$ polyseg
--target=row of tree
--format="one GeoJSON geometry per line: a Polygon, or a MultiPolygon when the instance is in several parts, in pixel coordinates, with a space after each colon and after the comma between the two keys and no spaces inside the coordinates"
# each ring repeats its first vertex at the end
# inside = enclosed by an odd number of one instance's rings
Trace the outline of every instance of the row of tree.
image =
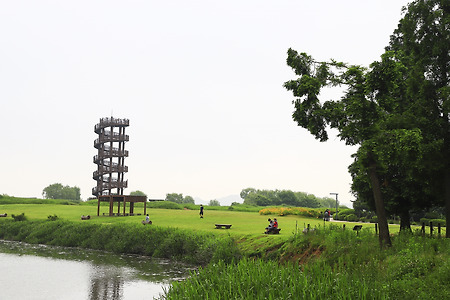
{"type": "MultiPolygon", "coordinates": [[[[386,215],[394,213],[400,215],[402,230],[409,229],[410,212],[446,205],[446,220],[450,219],[450,91],[449,83],[450,5],[449,0],[416,0],[407,6],[397,28],[391,36],[390,41],[379,61],[373,62],[369,68],[335,61],[318,62],[305,53],[299,53],[292,49],[288,50],[287,63],[299,78],[285,82],[284,86],[295,95],[293,119],[322,142],[328,139],[328,127],[337,129],[340,137],[346,144],[360,146],[349,169],[353,179],[352,190],[359,201],[367,203],[370,208],[376,210],[380,232],[380,244],[391,245],[386,215]],[[344,94],[340,99],[323,101],[319,98],[322,88],[339,85],[344,88],[344,94]]],[[[445,232],[450,238],[450,230],[445,232]]]]}
{"type": "Polygon", "coordinates": [[[44,188],[42,194],[45,199],[59,199],[76,200],[80,200],[80,188],[75,186],[73,187],[67,186],[69,185],[64,186],[60,183],[56,183],[48,186],[44,188]]]}
{"type": "Polygon", "coordinates": [[[240,196],[244,201],[244,204],[262,206],[268,206],[285,205],[299,207],[317,208],[324,207],[336,207],[336,200],[327,197],[325,198],[319,198],[314,195],[303,192],[294,192],[290,190],[259,190],[252,188],[246,188],[241,191],[240,196]]]}
{"type": "MultiPolygon", "coordinates": [[[[169,201],[174,202],[180,204],[195,204],[193,197],[186,195],[188,196],[183,196],[183,194],[173,193],[167,193],[166,196],[165,201],[169,201]]],[[[210,200],[208,204],[210,206],[220,206],[220,202],[218,200],[212,199],[214,200],[210,200]]]]}
{"type": "Polygon", "coordinates": [[[167,193],[166,196],[165,200],[168,201],[174,202],[180,204],[195,204],[193,197],[186,195],[188,196],[183,196],[183,194],[171,193],[167,193]]]}

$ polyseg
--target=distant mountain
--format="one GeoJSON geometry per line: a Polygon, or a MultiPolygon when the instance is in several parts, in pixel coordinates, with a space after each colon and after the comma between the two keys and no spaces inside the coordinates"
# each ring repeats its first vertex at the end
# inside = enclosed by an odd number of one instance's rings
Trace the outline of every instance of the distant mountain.
{"type": "MultiPolygon", "coordinates": [[[[238,195],[230,195],[228,196],[214,199],[219,201],[221,206],[229,206],[234,202],[243,203],[243,199],[238,195]]],[[[195,202],[196,204],[200,204],[207,205],[211,199],[209,200],[204,200],[200,198],[196,197],[194,197],[195,202]]]]}

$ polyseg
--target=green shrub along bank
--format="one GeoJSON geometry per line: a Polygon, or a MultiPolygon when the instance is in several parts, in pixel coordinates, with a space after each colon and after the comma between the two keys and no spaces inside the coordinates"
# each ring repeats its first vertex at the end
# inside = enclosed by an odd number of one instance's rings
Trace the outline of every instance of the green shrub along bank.
{"type": "Polygon", "coordinates": [[[222,262],[213,263],[193,274],[184,282],[174,282],[165,294],[165,299],[441,299],[450,294],[450,239],[422,237],[414,234],[407,234],[393,237],[393,246],[386,250],[380,251],[378,239],[372,232],[362,230],[358,235],[354,232],[328,228],[304,235],[295,235],[279,247],[258,258],[244,258],[236,263],[228,264],[222,262]]]}
{"type": "Polygon", "coordinates": [[[174,228],[163,228],[155,226],[144,226],[140,224],[97,224],[74,222],[48,218],[48,220],[30,221],[3,220],[0,227],[0,239],[21,241],[33,244],[44,244],[60,246],[86,248],[121,253],[137,254],[156,257],[174,259],[198,265],[203,265],[221,260],[228,262],[242,257],[233,239],[229,236],[215,235],[211,233],[196,232],[174,228]]]}

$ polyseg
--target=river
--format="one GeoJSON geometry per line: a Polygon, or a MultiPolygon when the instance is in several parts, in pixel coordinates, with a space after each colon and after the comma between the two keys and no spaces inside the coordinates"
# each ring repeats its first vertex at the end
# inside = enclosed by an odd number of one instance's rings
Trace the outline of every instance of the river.
{"type": "Polygon", "coordinates": [[[193,268],[189,266],[176,262],[134,255],[118,255],[101,251],[30,244],[0,240],[0,299],[45,300],[83,299],[96,300],[113,300],[158,299],[163,293],[164,289],[169,287],[171,281],[184,279],[193,268]]]}

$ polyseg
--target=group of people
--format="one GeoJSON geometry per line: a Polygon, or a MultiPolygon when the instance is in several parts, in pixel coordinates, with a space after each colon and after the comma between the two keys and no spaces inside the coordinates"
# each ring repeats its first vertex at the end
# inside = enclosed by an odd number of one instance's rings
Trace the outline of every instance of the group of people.
{"type": "Polygon", "coordinates": [[[275,220],[273,220],[269,218],[268,220],[269,222],[269,226],[264,229],[266,229],[265,234],[268,234],[277,229],[278,229],[278,223],[276,218],[273,219],[275,220]]]}
{"type": "Polygon", "coordinates": [[[331,213],[329,209],[326,209],[324,213],[324,221],[330,221],[331,213]]]}

